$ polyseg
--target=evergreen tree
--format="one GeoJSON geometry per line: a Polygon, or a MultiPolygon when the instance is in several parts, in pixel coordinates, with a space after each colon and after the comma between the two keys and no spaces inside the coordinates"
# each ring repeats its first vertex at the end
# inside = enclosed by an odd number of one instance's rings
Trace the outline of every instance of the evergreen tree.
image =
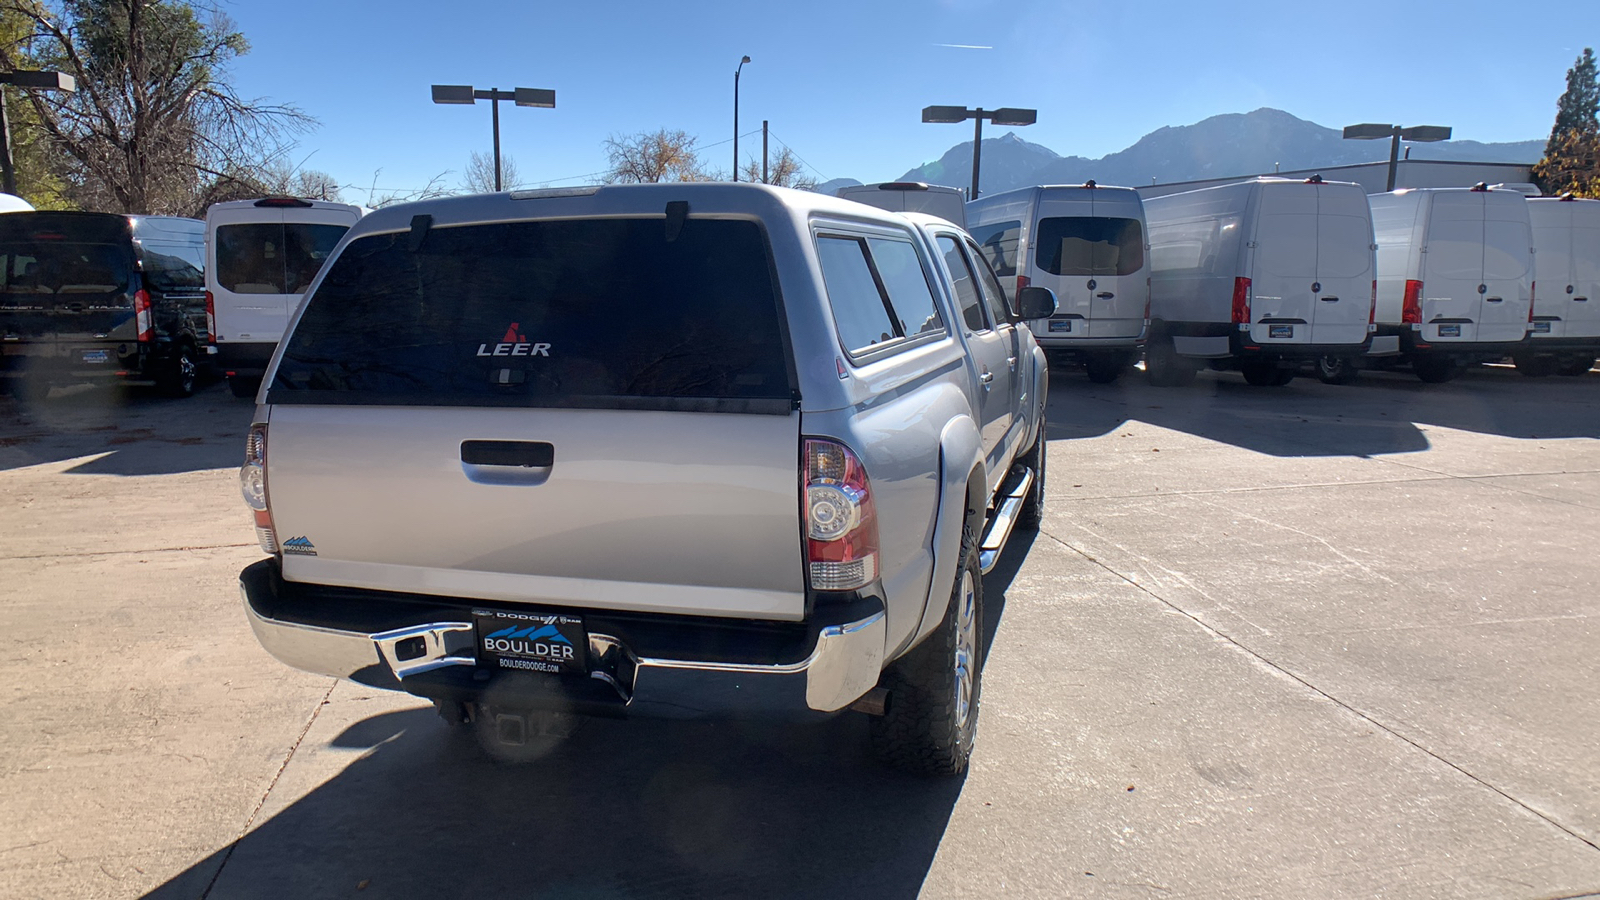
{"type": "Polygon", "coordinates": [[[1585,48],[1573,67],[1568,70],[1566,89],[1559,99],[1556,120],[1546,147],[1546,158],[1555,155],[1562,140],[1570,133],[1593,134],[1600,130],[1600,121],[1596,118],[1600,110],[1600,76],[1597,72],[1595,57],[1592,48],[1585,48]]]}

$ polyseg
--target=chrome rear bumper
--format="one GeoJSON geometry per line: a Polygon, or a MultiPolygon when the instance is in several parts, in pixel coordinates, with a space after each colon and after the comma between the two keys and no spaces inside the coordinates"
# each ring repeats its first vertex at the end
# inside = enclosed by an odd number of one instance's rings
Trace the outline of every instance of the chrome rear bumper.
{"type": "MultiPolygon", "coordinates": [[[[699,716],[828,713],[842,710],[876,686],[884,664],[886,623],[881,607],[859,620],[819,627],[811,653],[796,663],[769,665],[637,656],[614,636],[589,632],[592,687],[628,715],[679,718],[699,716]]],[[[432,696],[452,679],[457,685],[486,677],[477,665],[474,631],[469,615],[458,621],[436,621],[373,633],[333,628],[275,618],[261,611],[271,605],[258,581],[248,568],[241,576],[240,588],[246,615],[260,644],[281,662],[304,671],[354,680],[369,685],[432,696]]],[[[532,695],[561,705],[561,694],[544,691],[532,695]]],[[[529,682],[551,683],[536,677],[529,682]]]]}

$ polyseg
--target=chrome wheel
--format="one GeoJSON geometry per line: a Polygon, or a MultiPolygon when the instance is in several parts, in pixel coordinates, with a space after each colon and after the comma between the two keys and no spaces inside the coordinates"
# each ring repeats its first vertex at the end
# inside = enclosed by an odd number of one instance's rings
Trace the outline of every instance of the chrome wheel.
{"type": "Polygon", "coordinates": [[[977,663],[977,605],[974,575],[970,568],[963,568],[956,614],[956,645],[954,657],[955,673],[955,722],[957,729],[965,729],[971,710],[977,663]]]}

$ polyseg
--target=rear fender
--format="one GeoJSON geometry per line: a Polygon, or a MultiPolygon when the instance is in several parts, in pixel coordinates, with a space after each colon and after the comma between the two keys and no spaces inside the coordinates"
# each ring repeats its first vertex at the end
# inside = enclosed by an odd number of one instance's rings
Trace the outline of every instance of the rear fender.
{"type": "Polygon", "coordinates": [[[963,527],[970,524],[976,534],[980,532],[987,503],[981,433],[970,415],[953,418],[942,431],[940,440],[939,503],[933,535],[933,570],[928,595],[919,625],[888,658],[898,657],[925,638],[942,620],[957,567],[963,527]]]}

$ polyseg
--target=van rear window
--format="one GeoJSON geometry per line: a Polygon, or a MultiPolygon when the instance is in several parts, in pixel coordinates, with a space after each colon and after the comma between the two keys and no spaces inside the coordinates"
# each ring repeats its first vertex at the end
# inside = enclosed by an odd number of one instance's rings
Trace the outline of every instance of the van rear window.
{"type": "Polygon", "coordinates": [[[362,237],[346,246],[308,300],[284,350],[268,399],[274,403],[397,404],[668,409],[789,414],[794,395],[767,241],[756,222],[689,218],[671,241],[663,218],[518,222],[433,228],[414,252],[410,232],[362,237]]]}
{"type": "Polygon", "coordinates": [[[1039,220],[1035,242],[1037,267],[1055,275],[1077,275],[1106,276],[1135,274],[1143,265],[1143,229],[1137,219],[1098,217],[1052,217],[1039,220]]]}
{"type": "Polygon", "coordinates": [[[86,301],[108,296],[128,293],[131,273],[131,259],[126,245],[71,243],[61,241],[54,235],[38,241],[0,241],[0,294],[4,295],[6,305],[44,308],[60,303],[86,301]]]}
{"type": "Polygon", "coordinates": [[[297,294],[305,291],[348,228],[344,225],[297,223],[247,223],[219,226],[216,230],[217,283],[230,292],[245,294],[297,294]]]}

